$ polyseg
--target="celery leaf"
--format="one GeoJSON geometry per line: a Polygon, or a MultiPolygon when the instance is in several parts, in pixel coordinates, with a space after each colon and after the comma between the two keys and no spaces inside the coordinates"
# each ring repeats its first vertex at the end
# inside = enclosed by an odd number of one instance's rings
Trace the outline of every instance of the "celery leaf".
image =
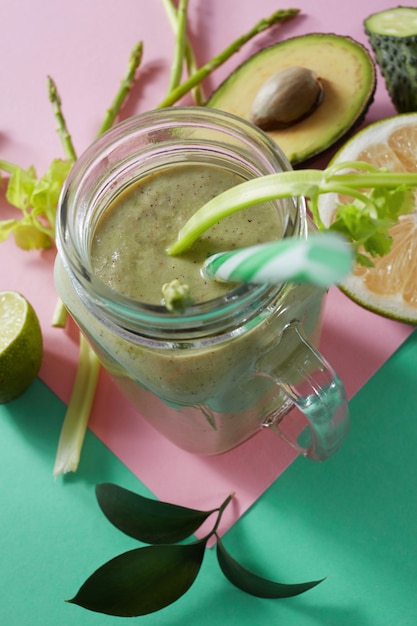
{"type": "Polygon", "coordinates": [[[10,174],[6,192],[6,199],[12,206],[23,212],[20,220],[14,219],[0,221],[0,242],[8,238],[10,234],[14,235],[16,243],[19,247],[25,250],[49,248],[53,243],[55,235],[55,226],[56,212],[62,187],[72,165],[72,160],[54,159],[43,177],[38,178],[34,166],[24,169],[11,163],[0,161],[0,169],[10,174]]]}

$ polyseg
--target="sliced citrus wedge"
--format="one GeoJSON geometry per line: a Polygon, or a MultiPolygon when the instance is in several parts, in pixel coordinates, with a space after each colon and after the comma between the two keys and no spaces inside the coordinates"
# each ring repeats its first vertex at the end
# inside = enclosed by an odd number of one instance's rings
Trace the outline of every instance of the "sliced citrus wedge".
{"type": "Polygon", "coordinates": [[[2,291],[0,295],[0,404],[6,403],[19,397],[29,386],[37,375],[41,364],[43,353],[42,335],[39,321],[31,304],[19,293],[12,291],[2,291]]]}
{"type": "MultiPolygon", "coordinates": [[[[384,316],[412,324],[417,324],[417,195],[416,198],[416,210],[412,213],[402,216],[397,224],[391,229],[390,234],[393,240],[390,252],[384,256],[373,260],[374,266],[369,268],[357,264],[350,275],[340,284],[340,288],[352,299],[364,307],[384,316]]],[[[366,161],[378,167],[385,167],[393,171],[417,172],[417,113],[409,113],[388,118],[370,125],[355,135],[336,154],[330,163],[355,160],[366,161]]],[[[332,222],[337,202],[343,202],[343,198],[328,193],[320,198],[319,207],[320,216],[326,226],[332,222]]]]}

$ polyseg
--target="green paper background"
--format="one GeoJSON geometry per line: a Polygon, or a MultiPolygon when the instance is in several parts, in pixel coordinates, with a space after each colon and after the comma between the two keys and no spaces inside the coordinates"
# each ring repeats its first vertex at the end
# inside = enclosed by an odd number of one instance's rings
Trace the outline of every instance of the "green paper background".
{"type": "Polygon", "coordinates": [[[9,626],[83,626],[130,623],[178,626],[197,624],[316,626],[411,626],[417,623],[417,475],[415,457],[417,442],[416,409],[417,369],[417,330],[351,401],[352,425],[347,441],[335,457],[320,465],[298,458],[224,537],[225,545],[238,560],[261,575],[288,583],[327,577],[322,584],[301,596],[284,600],[259,600],[232,587],[219,571],[214,550],[208,550],[200,574],[190,591],[175,604],[153,615],[128,620],[96,614],[64,602],[100,564],[138,544],[115,529],[101,514],[93,492],[97,482],[111,481],[149,496],[149,492],[92,433],[88,433],[78,473],[54,480],[51,474],[65,405],[38,379],[18,401],[0,407],[0,486],[1,492],[0,533],[0,623],[9,626]]]}

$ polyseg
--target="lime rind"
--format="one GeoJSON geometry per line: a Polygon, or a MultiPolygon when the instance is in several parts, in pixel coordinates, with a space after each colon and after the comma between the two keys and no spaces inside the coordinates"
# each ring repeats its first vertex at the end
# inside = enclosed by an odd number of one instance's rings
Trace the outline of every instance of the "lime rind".
{"type": "Polygon", "coordinates": [[[0,403],[7,403],[17,398],[24,393],[36,377],[41,365],[43,354],[43,344],[40,323],[32,306],[22,295],[16,292],[9,291],[0,293],[0,403]]]}

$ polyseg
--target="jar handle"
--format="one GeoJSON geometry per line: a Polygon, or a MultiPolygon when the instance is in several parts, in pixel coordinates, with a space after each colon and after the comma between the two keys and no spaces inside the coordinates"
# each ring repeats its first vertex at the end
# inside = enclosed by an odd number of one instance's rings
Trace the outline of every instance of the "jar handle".
{"type": "MultiPolygon", "coordinates": [[[[300,322],[294,321],[287,325],[282,332],[279,344],[275,349],[279,355],[292,354],[291,359],[279,359],[271,376],[289,401],[299,409],[307,417],[308,427],[297,438],[296,442],[291,441],[280,429],[282,412],[278,412],[278,419],[274,419],[273,415],[263,424],[269,426],[274,425],[281,436],[302,454],[315,461],[323,461],[333,455],[340,447],[349,429],[349,410],[347,397],[343,384],[331,366],[324,358],[309,342],[306,337],[300,322]],[[307,442],[303,442],[307,433],[307,442]]],[[[270,361],[270,352],[267,357],[270,361]]]]}

